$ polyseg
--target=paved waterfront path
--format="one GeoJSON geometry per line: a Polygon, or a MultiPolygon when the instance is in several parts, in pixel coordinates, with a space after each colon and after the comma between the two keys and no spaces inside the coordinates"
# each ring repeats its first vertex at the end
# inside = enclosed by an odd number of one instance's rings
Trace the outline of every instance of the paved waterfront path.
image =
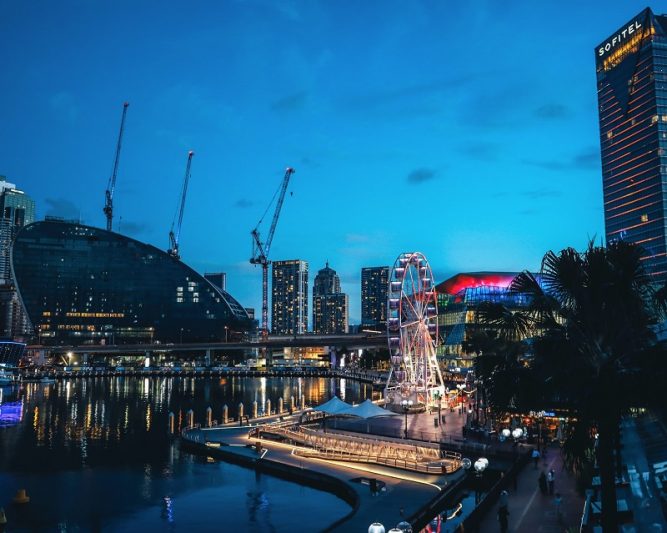
{"type": "MultiPolygon", "coordinates": [[[[337,478],[345,482],[356,494],[359,504],[356,511],[352,510],[346,519],[329,530],[339,532],[366,531],[371,523],[378,521],[385,525],[387,530],[394,526],[400,521],[412,515],[439,493],[441,489],[454,479],[465,474],[461,471],[449,476],[428,475],[392,469],[378,465],[337,463],[291,455],[293,446],[270,441],[262,440],[262,447],[267,451],[260,456],[255,450],[246,446],[254,443],[257,439],[248,439],[248,428],[228,427],[216,429],[201,429],[191,430],[193,438],[204,441],[225,443],[219,450],[224,453],[233,453],[252,462],[269,461],[297,469],[302,469],[337,478]],[[351,480],[362,477],[373,478],[385,484],[385,490],[373,495],[369,486],[351,480]]],[[[312,529],[320,530],[331,526],[331,524],[315,524],[312,529]]],[[[295,481],[299,481],[297,472],[293,471],[295,481]]]]}
{"type": "MultiPolygon", "coordinates": [[[[560,448],[552,445],[548,450],[546,460],[540,460],[538,469],[534,469],[532,460],[518,475],[517,490],[509,490],[509,533],[550,533],[563,532],[569,527],[575,527],[577,531],[581,521],[584,503],[584,498],[577,493],[575,476],[564,469],[560,448]],[[555,472],[555,492],[559,492],[562,497],[562,520],[557,520],[554,496],[542,495],[538,486],[538,476],[542,469],[547,471],[552,468],[555,472]]],[[[479,532],[484,533],[492,533],[501,531],[497,518],[498,504],[495,504],[482,522],[479,532]]]]}

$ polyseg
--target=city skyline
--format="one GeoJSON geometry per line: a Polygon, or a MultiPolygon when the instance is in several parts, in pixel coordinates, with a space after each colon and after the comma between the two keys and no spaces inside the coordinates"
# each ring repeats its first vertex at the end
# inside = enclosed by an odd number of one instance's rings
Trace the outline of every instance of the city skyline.
{"type": "Polygon", "coordinates": [[[0,134],[0,173],[36,200],[39,220],[47,214],[82,219],[87,224],[104,227],[103,194],[110,174],[123,101],[130,101],[116,192],[114,230],[166,250],[169,228],[177,206],[187,151],[196,150],[180,245],[183,261],[200,272],[226,271],[230,290],[244,306],[260,309],[261,270],[249,265],[251,231],[269,203],[287,164],[296,168],[278,227],[270,259],[300,257],[314,265],[335,262],[344,292],[350,295],[350,322],[360,323],[360,268],[392,263],[400,252],[419,250],[430,259],[437,283],[463,271],[536,269],[545,250],[573,246],[581,249],[590,237],[602,238],[604,231],[593,50],[607,34],[641,9],[621,2],[546,4],[537,9],[526,1],[509,6],[449,6],[434,4],[365,4],[351,18],[348,4],[270,2],[189,5],[186,17],[176,4],[165,4],[158,13],[147,5],[66,3],[65,7],[7,4],[0,7],[0,26],[14,50],[5,63],[5,94],[0,110],[5,127],[0,134]]]}

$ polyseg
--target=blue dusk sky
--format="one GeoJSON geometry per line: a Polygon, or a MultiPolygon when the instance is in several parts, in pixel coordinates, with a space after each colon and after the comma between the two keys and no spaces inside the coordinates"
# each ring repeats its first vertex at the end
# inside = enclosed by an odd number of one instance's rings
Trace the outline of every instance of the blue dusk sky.
{"type": "MultiPolygon", "coordinates": [[[[199,271],[227,271],[229,291],[244,305],[260,309],[261,271],[249,264],[252,231],[280,183],[286,166],[295,167],[270,258],[308,260],[312,278],[327,261],[340,274],[343,290],[349,294],[352,323],[360,320],[360,271],[363,266],[391,265],[401,251],[422,251],[428,258],[439,282],[461,271],[538,269],[544,251],[584,246],[591,237],[604,237],[594,47],[647,6],[629,1],[310,1],[60,1],[0,0],[1,70],[0,127],[0,174],[36,199],[38,218],[54,214],[103,228],[104,193],[111,172],[123,101],[130,101],[116,190],[114,230],[165,249],[179,198],[188,150],[195,152],[181,238],[182,259],[199,271]]],[[[271,215],[259,231],[267,233],[271,215]]]]}

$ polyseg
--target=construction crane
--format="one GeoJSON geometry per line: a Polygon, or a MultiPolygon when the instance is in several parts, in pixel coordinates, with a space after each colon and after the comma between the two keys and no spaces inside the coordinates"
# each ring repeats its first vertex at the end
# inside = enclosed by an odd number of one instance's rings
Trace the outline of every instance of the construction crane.
{"type": "Polygon", "coordinates": [[[117,144],[113,170],[105,194],[105,204],[103,211],[106,217],[106,231],[112,231],[113,209],[113,196],[115,188],[120,155],[126,115],[129,104],[128,102],[124,102],[121,122],[117,144]]]}
{"type": "Polygon", "coordinates": [[[258,264],[262,266],[262,336],[268,336],[268,268],[270,263],[269,256],[271,245],[291,175],[295,172],[293,168],[287,167],[280,187],[276,192],[270,203],[256,227],[252,230],[251,234],[253,239],[252,256],[249,263],[256,265],[258,264]],[[272,222],[266,239],[263,244],[260,238],[259,227],[275,198],[278,194],[278,198],[273,216],[272,222]]]}
{"type": "Polygon", "coordinates": [[[168,254],[178,260],[180,259],[179,248],[179,239],[182,223],[187,192],[188,185],[190,178],[191,163],[194,153],[191,149],[188,154],[188,156],[184,180],[180,202],[180,208],[177,212],[178,216],[177,226],[176,223],[176,213],[169,234],[170,248],[167,250],[168,254]]]}

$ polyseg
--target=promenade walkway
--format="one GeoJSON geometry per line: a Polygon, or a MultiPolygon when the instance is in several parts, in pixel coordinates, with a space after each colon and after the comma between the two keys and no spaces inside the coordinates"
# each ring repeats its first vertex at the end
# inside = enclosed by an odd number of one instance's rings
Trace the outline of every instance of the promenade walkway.
{"type": "MultiPolygon", "coordinates": [[[[341,462],[334,463],[312,458],[300,457],[292,453],[293,446],[262,440],[263,451],[259,454],[252,448],[246,447],[259,439],[248,439],[248,428],[229,427],[224,428],[202,429],[188,430],[188,438],[201,442],[219,442],[225,444],[220,448],[213,448],[208,451],[212,456],[217,453],[234,454],[240,458],[244,457],[252,463],[269,462],[334,477],[342,481],[355,492],[359,506],[340,522],[325,529],[329,531],[366,531],[372,522],[379,521],[391,527],[415,513],[451,482],[464,474],[460,471],[452,475],[432,475],[413,473],[397,470],[379,465],[358,465],[341,462]],[[375,479],[382,490],[372,491],[368,484],[358,482],[359,478],[375,479]]],[[[316,529],[324,529],[326,524],[317,524],[316,529]]]]}
{"type": "MultiPolygon", "coordinates": [[[[509,533],[561,533],[570,528],[579,528],[585,499],[577,493],[575,476],[564,469],[560,448],[556,446],[550,446],[545,458],[539,461],[538,469],[534,468],[532,461],[519,473],[516,489],[509,491],[508,505],[509,513],[509,533]],[[561,517],[559,521],[556,511],[555,497],[541,494],[538,484],[538,476],[542,470],[547,471],[552,468],[555,473],[555,486],[554,491],[562,495],[561,517]]],[[[482,533],[492,533],[500,531],[497,515],[498,504],[496,504],[483,521],[479,530],[482,533]]]]}

